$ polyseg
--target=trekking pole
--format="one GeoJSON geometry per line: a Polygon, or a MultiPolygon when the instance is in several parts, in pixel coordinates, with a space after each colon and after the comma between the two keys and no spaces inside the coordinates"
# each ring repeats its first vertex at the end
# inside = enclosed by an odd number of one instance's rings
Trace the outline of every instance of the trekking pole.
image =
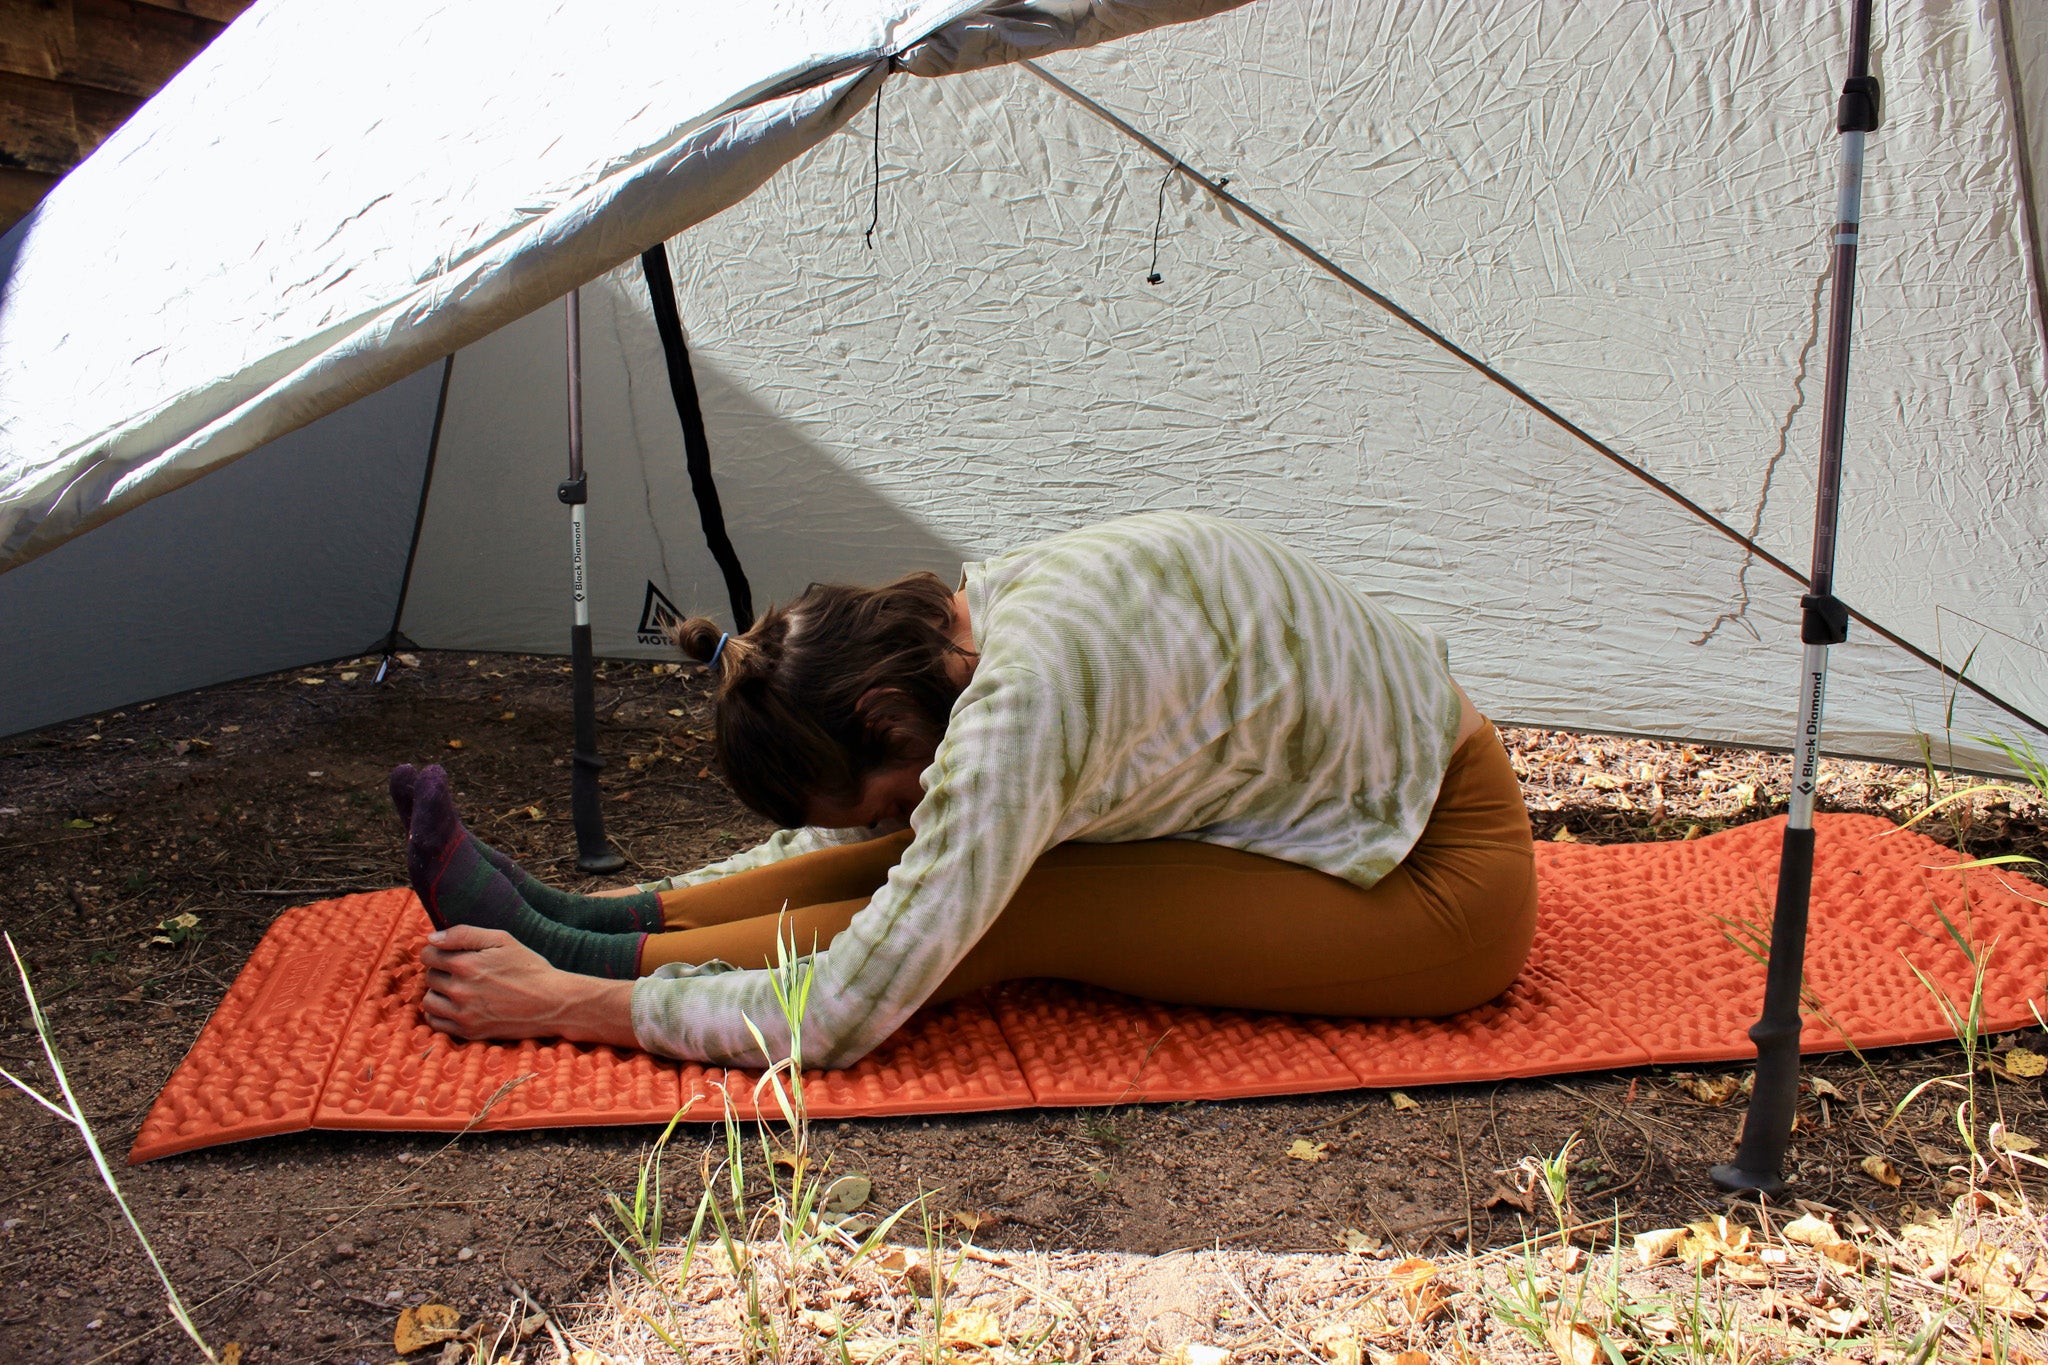
{"type": "Polygon", "coordinates": [[[1878,80],[1868,73],[1872,0],[1852,0],[1850,71],[1839,102],[1840,166],[1821,453],[1809,591],[1801,598],[1803,658],[1792,762],[1793,783],[1776,894],[1762,1015],[1749,1034],[1759,1051],[1754,1086],[1735,1161],[1711,1168],[1711,1178],[1724,1189],[1776,1196],[1787,1187],[1782,1168],[1797,1107],[1803,963],[1813,871],[1818,758],[1829,647],[1847,640],[1848,608],[1832,594],[1844,426],[1866,134],[1878,128],[1881,99],[1878,80]]]}
{"type": "Polygon", "coordinates": [[[586,571],[586,524],[587,480],[584,467],[580,343],[580,291],[574,289],[565,297],[568,399],[569,477],[558,486],[558,498],[571,509],[573,623],[572,632],[572,689],[574,724],[571,807],[578,852],[577,867],[587,874],[600,875],[617,871],[626,861],[610,845],[604,832],[598,775],[606,763],[597,750],[592,641],[586,571]]]}

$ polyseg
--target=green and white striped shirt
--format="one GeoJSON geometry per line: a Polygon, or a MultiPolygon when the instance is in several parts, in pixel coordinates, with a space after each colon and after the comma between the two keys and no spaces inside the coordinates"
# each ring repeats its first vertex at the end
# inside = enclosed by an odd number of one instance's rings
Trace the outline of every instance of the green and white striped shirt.
{"type": "MultiPolygon", "coordinates": [[[[1215,517],[1153,512],[1070,533],[964,568],[965,587],[979,662],[953,709],[910,822],[915,837],[881,889],[829,947],[810,956],[815,974],[803,1035],[807,1064],[846,1066],[876,1047],[931,995],[995,920],[1038,855],[1061,841],[1117,842],[1176,836],[1248,850],[1371,886],[1405,857],[1426,824],[1453,749],[1461,709],[1440,643],[1265,534],[1215,517]]],[[[649,1051],[719,1064],[759,1066],[764,1060],[742,1017],[751,1018],[780,1058],[789,1046],[767,972],[712,965],[664,967],[635,984],[632,1011],[637,1040],[649,1051]]],[[[759,848],[652,888],[689,885],[883,830],[782,831],[759,848]]]]}

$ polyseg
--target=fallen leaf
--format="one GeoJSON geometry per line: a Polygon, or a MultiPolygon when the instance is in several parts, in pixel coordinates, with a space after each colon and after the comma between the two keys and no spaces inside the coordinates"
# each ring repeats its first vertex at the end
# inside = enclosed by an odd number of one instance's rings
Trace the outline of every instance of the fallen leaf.
{"type": "Polygon", "coordinates": [[[1819,1247],[1840,1241],[1840,1235],[1829,1221],[1810,1213],[1806,1213],[1784,1225],[1781,1231],[1787,1241],[1812,1247],[1819,1247]]]}
{"type": "Polygon", "coordinates": [[[1902,1178],[1891,1162],[1881,1155],[1872,1154],[1863,1158],[1860,1163],[1860,1167],[1865,1174],[1878,1183],[1888,1188],[1896,1189],[1902,1186],[1902,1178]]]}
{"type": "Polygon", "coordinates": [[[1534,1213],[1536,1206],[1536,1195],[1533,1187],[1528,1190],[1515,1190],[1497,1183],[1492,1194],[1482,1201],[1482,1207],[1489,1209],[1505,1205],[1515,1208],[1526,1214],[1534,1213]]]}
{"type": "Polygon", "coordinates": [[[2024,1135],[2001,1128],[1993,1137],[1993,1145],[1997,1150],[2023,1153],[2037,1150],[2039,1146],[2037,1141],[2024,1135]]]}
{"type": "Polygon", "coordinates": [[[1345,1228],[1340,1236],[1339,1241],[1347,1251],[1360,1255],[1376,1256],[1384,1250],[1384,1244],[1380,1238],[1356,1228],[1345,1228]]]}
{"type": "Polygon", "coordinates": [[[872,1182],[862,1174],[854,1173],[835,1178],[823,1193],[822,1206],[826,1212],[837,1214],[851,1214],[867,1203],[872,1194],[872,1182]]]}
{"type": "Polygon", "coordinates": [[[408,668],[416,668],[420,666],[420,659],[416,654],[408,653],[400,653],[395,656],[397,662],[402,666],[408,668]]]}
{"type": "Polygon", "coordinates": [[[1848,1304],[1809,1312],[1808,1317],[1809,1325],[1815,1330],[1825,1335],[1836,1336],[1848,1336],[1868,1322],[1868,1312],[1859,1305],[1848,1304]]]}
{"type": "Polygon", "coordinates": [[[1297,1137],[1292,1143],[1285,1154],[1288,1158],[1309,1163],[1321,1162],[1328,1159],[1327,1144],[1297,1137]]]}
{"type": "Polygon", "coordinates": [[[1426,1352],[1415,1350],[1402,1351],[1389,1359],[1389,1365],[1430,1365],[1429,1357],[1426,1352]]]}
{"type": "Polygon", "coordinates": [[[400,1355],[407,1355],[434,1344],[450,1340],[459,1334],[460,1316],[456,1310],[444,1304],[428,1303],[403,1310],[398,1317],[394,1335],[394,1347],[400,1355]]]}
{"type": "Polygon", "coordinates": [[[1354,1328],[1345,1323],[1326,1321],[1310,1331],[1309,1340],[1320,1352],[1329,1365],[1364,1365],[1365,1349],[1354,1328]]]}
{"type": "Polygon", "coordinates": [[[928,1297],[932,1294],[933,1279],[932,1272],[919,1257],[900,1248],[889,1248],[872,1262],[880,1272],[899,1282],[919,1296],[928,1297]]]}
{"type": "Polygon", "coordinates": [[[942,1344],[955,1347],[992,1348],[1003,1346],[1005,1339],[998,1320],[989,1310],[978,1306],[946,1310],[940,1325],[939,1334],[942,1344]]]}
{"type": "Polygon", "coordinates": [[[323,677],[305,676],[297,679],[302,685],[313,686],[324,686],[327,680],[323,677]]]}
{"type": "Polygon", "coordinates": [[[344,671],[339,674],[339,680],[343,682],[348,683],[358,680],[361,675],[359,671],[344,671]]]}
{"type": "Polygon", "coordinates": [[[1545,1341],[1562,1365],[1598,1365],[1605,1357],[1599,1334],[1584,1322],[1574,1320],[1547,1326],[1544,1333],[1545,1341]]]}
{"type": "Polygon", "coordinates": [[[682,718],[686,716],[686,711],[680,708],[671,708],[666,712],[669,716],[677,718],[682,718]]]}
{"type": "Polygon", "coordinates": [[[2024,1048],[2014,1047],[2004,1054],[2001,1060],[2005,1070],[2017,1078],[2034,1078],[2048,1074],[2048,1058],[2024,1048]]]}
{"type": "Polygon", "coordinates": [[[1687,1228],[1667,1228],[1635,1234],[1633,1238],[1634,1251],[1640,1265],[1647,1267],[1679,1256],[1691,1235],[1687,1228]]]}
{"type": "Polygon", "coordinates": [[[1724,1104],[1741,1092],[1742,1086],[1741,1079],[1731,1074],[1709,1078],[1690,1076],[1681,1076],[1676,1078],[1680,1088],[1691,1097],[1704,1103],[1716,1105],[1724,1104]]]}
{"type": "Polygon", "coordinates": [[[523,813],[531,820],[538,821],[544,818],[544,813],[538,805],[526,807],[523,813]]]}
{"type": "Polygon", "coordinates": [[[1811,1093],[1818,1097],[1840,1100],[1846,1100],[1847,1096],[1835,1085],[1824,1077],[1812,1076],[1807,1079],[1811,1093]]]}
{"type": "Polygon", "coordinates": [[[1413,1321],[1418,1324],[1426,1323],[1440,1314],[1446,1307],[1445,1295],[1438,1278],[1440,1269],[1434,1262],[1423,1258],[1410,1257],[1389,1268],[1389,1281],[1397,1290],[1413,1321]]]}
{"type": "Polygon", "coordinates": [[[502,722],[516,719],[516,711],[508,710],[500,714],[498,719],[502,722]]]}
{"type": "Polygon", "coordinates": [[[1567,828],[1561,826],[1551,837],[1551,841],[1557,843],[1577,843],[1581,841],[1567,828]]]}
{"type": "Polygon", "coordinates": [[[1867,1258],[1866,1254],[1859,1248],[1846,1241],[1837,1241],[1823,1244],[1818,1248],[1823,1257],[1847,1269],[1861,1270],[1867,1258]]]}
{"type": "Polygon", "coordinates": [[[1181,1344],[1165,1357],[1163,1365],[1228,1365],[1232,1355],[1227,1349],[1204,1343],[1189,1341],[1181,1344]]]}
{"type": "Polygon", "coordinates": [[[1554,1269],[1564,1274],[1577,1273],[1584,1265],[1587,1257],[1584,1249],[1575,1245],[1567,1244],[1548,1248],[1545,1254],[1548,1261],[1554,1269]]]}
{"type": "Polygon", "coordinates": [[[242,1346],[239,1340],[227,1343],[221,1347],[217,1354],[219,1365],[241,1365],[242,1359],[242,1346]]]}
{"type": "Polygon", "coordinates": [[[1397,1090],[1390,1093],[1390,1101],[1395,1111],[1420,1111],[1421,1105],[1405,1093],[1397,1090]]]}
{"type": "Polygon", "coordinates": [[[1587,770],[1581,778],[1581,786],[1602,790],[1618,790],[1626,785],[1625,780],[1596,770],[1587,770]]]}
{"type": "Polygon", "coordinates": [[[834,1312],[805,1309],[799,1315],[800,1321],[822,1335],[835,1335],[841,1331],[841,1320],[838,1314],[834,1312]]]}
{"type": "Polygon", "coordinates": [[[452,738],[446,741],[446,747],[451,750],[460,750],[465,747],[465,743],[462,739],[456,738],[452,738]]]}

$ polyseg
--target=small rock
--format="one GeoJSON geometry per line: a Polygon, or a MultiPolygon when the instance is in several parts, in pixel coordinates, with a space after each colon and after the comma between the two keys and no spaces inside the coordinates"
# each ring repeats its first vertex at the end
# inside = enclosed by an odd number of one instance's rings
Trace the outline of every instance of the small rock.
{"type": "Polygon", "coordinates": [[[456,1260],[460,1262],[466,1262],[474,1258],[475,1252],[473,1248],[469,1246],[464,1246],[456,1253],[456,1260]]]}

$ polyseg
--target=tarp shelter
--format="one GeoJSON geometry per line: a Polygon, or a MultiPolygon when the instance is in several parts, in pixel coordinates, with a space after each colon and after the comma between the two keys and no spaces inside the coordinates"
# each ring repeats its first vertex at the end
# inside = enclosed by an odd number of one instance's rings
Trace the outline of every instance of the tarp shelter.
{"type": "MultiPolygon", "coordinates": [[[[1803,569],[1811,519],[1843,16],[1834,4],[1390,4],[1045,3],[976,11],[975,0],[859,0],[804,6],[263,1],[225,33],[0,244],[0,734],[223,679],[370,650],[396,629],[424,648],[560,651],[568,635],[561,296],[581,284],[594,617],[600,654],[663,658],[649,609],[722,610],[726,586],[705,549],[640,251],[665,241],[729,533],[761,602],[819,581],[937,569],[1127,510],[1179,506],[1227,513],[1274,531],[1442,633],[1474,698],[1502,720],[1766,746],[1789,741],[1800,583],[1758,552],[1803,569]]],[[[2048,708],[2048,498],[2041,492],[2047,383],[2038,194],[2048,167],[2048,10],[2000,1],[1892,0],[1878,20],[1886,122],[1871,142],[1837,591],[1863,618],[1833,658],[1826,730],[1831,751],[1909,759],[1919,736],[2032,733],[2048,708]]]]}

